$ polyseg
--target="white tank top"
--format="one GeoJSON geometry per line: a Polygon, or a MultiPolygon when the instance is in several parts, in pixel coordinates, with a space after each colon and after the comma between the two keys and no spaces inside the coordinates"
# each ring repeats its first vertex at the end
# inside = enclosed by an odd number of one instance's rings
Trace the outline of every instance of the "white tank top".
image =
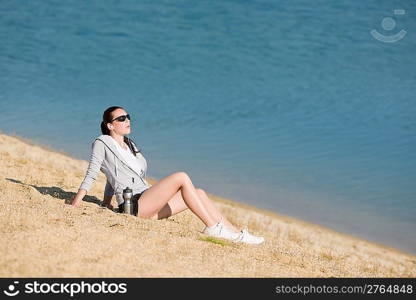
{"type": "Polygon", "coordinates": [[[134,155],[129,148],[125,142],[124,144],[127,149],[123,149],[119,144],[119,143],[112,138],[112,140],[116,146],[116,147],[120,153],[126,161],[131,168],[135,171],[142,177],[144,178],[145,176],[145,174],[143,174],[138,157],[134,156],[134,155]]]}

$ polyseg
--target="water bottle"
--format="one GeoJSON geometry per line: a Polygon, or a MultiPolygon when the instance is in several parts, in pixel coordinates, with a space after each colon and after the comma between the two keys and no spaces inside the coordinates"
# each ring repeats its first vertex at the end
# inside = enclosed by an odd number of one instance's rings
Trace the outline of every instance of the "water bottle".
{"type": "Polygon", "coordinates": [[[127,214],[133,214],[133,207],[131,201],[131,199],[133,195],[133,190],[128,187],[123,190],[124,208],[124,213],[127,214]]]}

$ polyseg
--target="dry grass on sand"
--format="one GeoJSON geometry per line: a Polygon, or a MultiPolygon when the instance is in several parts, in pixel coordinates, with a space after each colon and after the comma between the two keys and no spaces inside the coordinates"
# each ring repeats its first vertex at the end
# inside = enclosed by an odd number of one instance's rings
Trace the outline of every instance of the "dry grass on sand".
{"type": "Polygon", "coordinates": [[[99,206],[106,178],[101,174],[86,198],[81,208],[74,208],[64,203],[72,198],[83,178],[87,167],[87,162],[50,150],[17,137],[0,134],[0,277],[7,277],[416,277],[416,257],[399,251],[349,236],[318,226],[239,204],[210,194],[220,209],[233,223],[250,228],[252,232],[262,235],[267,239],[265,244],[257,246],[233,244],[220,240],[207,238],[202,235],[203,224],[188,211],[164,220],[147,220],[115,213],[99,206]]]}

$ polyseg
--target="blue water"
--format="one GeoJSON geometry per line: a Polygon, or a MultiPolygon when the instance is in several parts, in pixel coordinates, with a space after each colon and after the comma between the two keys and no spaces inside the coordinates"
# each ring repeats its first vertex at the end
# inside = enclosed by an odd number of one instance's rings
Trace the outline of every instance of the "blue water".
{"type": "Polygon", "coordinates": [[[175,171],[187,171],[195,185],[213,193],[283,214],[296,217],[416,254],[416,150],[416,94],[416,1],[259,1],[33,1],[1,0],[0,5],[0,131],[14,133],[67,152],[78,158],[89,159],[90,144],[98,134],[102,111],[110,105],[123,105],[132,116],[132,137],[141,147],[149,165],[148,176],[159,179],[175,171]],[[408,32],[403,39],[394,43],[384,43],[373,38],[370,33],[373,28],[385,35],[392,35],[403,29],[408,32]],[[396,22],[394,30],[388,31],[381,26],[384,17],[392,17],[396,22]],[[394,15],[394,9],[405,9],[405,15],[394,15]]]}

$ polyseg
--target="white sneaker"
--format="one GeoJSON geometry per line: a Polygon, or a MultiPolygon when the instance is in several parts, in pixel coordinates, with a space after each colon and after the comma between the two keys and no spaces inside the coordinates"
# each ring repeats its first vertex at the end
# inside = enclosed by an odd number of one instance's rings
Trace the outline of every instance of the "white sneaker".
{"type": "Polygon", "coordinates": [[[249,233],[247,229],[243,229],[239,234],[239,236],[234,242],[238,243],[239,242],[250,244],[260,244],[264,242],[264,238],[262,237],[253,235],[249,233]]]}
{"type": "Polygon", "coordinates": [[[203,231],[204,234],[215,237],[219,238],[223,238],[225,239],[234,241],[235,240],[239,237],[240,233],[236,232],[233,231],[225,226],[222,222],[218,222],[218,223],[210,227],[206,227],[203,231]]]}

